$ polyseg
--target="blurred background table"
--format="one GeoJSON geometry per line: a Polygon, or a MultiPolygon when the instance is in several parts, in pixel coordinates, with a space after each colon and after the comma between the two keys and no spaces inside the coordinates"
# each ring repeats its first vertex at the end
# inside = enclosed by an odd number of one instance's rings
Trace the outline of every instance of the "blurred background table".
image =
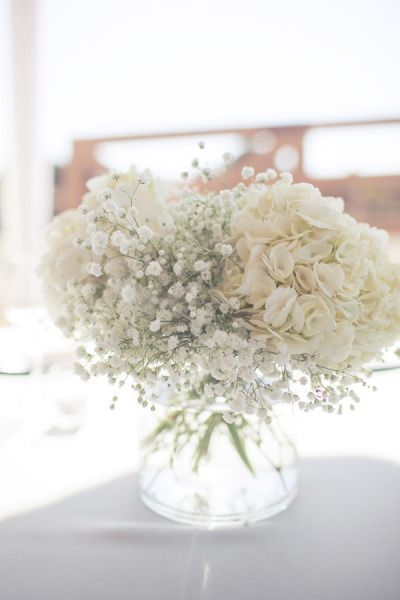
{"type": "Polygon", "coordinates": [[[338,457],[304,460],[301,494],[291,509],[255,527],[214,531],[196,530],[175,524],[153,514],[142,505],[136,495],[134,474],[129,474],[40,510],[0,524],[1,557],[0,566],[0,594],[8,600],[33,600],[37,598],[116,600],[135,598],[142,600],[219,600],[223,599],[326,600],[398,600],[400,588],[400,525],[397,514],[400,497],[399,467],[387,462],[365,458],[338,457]]]}
{"type": "MultiPolygon", "coordinates": [[[[240,529],[213,531],[195,530],[169,522],[153,514],[142,505],[136,493],[135,403],[127,392],[114,412],[108,408],[112,391],[101,380],[70,387],[78,419],[71,429],[54,428],[54,385],[46,396],[46,375],[4,376],[0,377],[0,597],[8,600],[53,599],[170,599],[284,599],[331,600],[364,599],[397,600],[400,596],[400,523],[397,513],[400,500],[400,469],[398,369],[375,373],[374,379],[380,391],[367,394],[356,410],[341,417],[318,414],[298,415],[299,450],[302,460],[300,496],[288,511],[260,525],[240,529]]],[[[58,386],[68,386],[65,378],[58,386]]]]}

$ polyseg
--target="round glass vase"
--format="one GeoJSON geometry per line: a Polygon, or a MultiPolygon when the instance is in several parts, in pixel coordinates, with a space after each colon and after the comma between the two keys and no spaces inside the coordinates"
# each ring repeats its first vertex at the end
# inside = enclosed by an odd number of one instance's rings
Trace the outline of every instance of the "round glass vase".
{"type": "Polygon", "coordinates": [[[298,475],[297,455],[294,440],[294,416],[292,406],[285,404],[274,406],[271,422],[264,421],[253,415],[236,416],[233,423],[224,421],[225,406],[218,404],[205,408],[156,404],[155,410],[139,410],[140,466],[138,476],[139,489],[142,500],[151,510],[170,519],[190,525],[212,527],[242,525],[253,523],[272,516],[286,509],[296,496],[298,475]]]}

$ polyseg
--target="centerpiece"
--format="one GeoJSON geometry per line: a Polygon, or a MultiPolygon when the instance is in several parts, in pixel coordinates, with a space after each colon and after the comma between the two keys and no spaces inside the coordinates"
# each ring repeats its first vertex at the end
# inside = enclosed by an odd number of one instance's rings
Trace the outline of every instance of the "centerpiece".
{"type": "MultiPolygon", "coordinates": [[[[140,425],[142,464],[139,476],[140,496],[153,510],[176,520],[194,524],[217,525],[253,522],[285,509],[295,496],[297,487],[297,461],[291,421],[294,406],[306,412],[317,409],[339,414],[359,401],[359,389],[367,384],[360,369],[400,336],[400,266],[392,264],[387,255],[387,233],[358,222],[345,212],[341,198],[322,197],[318,189],[307,183],[293,183],[290,173],[277,173],[272,169],[256,174],[250,166],[242,169],[242,181],[232,189],[208,190],[207,185],[216,175],[195,160],[193,165],[204,184],[188,185],[188,173],[183,174],[184,182],[174,187],[158,181],[147,171],[112,172],[90,180],[79,209],[65,212],[55,218],[47,233],[48,250],[39,266],[50,311],[63,332],[77,341],[77,371],[84,379],[105,375],[117,389],[127,383],[141,406],[140,425]]],[[[229,154],[223,156],[226,167],[233,160],[229,154]]],[[[110,406],[114,408],[119,397],[116,392],[110,406]]]]}

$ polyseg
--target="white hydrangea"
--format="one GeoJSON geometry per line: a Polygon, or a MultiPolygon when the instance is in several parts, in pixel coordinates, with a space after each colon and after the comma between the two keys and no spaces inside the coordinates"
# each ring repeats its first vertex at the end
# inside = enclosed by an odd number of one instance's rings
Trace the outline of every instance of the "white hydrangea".
{"type": "Polygon", "coordinates": [[[242,208],[232,219],[232,228],[239,257],[235,279],[227,275],[221,287],[227,295],[240,299],[244,310],[249,307],[248,327],[274,351],[293,355],[310,354],[317,356],[318,365],[335,368],[360,365],[398,338],[400,330],[400,267],[388,261],[386,235],[365,224],[359,224],[343,210],[343,200],[335,198],[323,198],[316,188],[308,184],[293,184],[288,174],[283,174],[274,185],[258,184],[251,186],[242,195],[242,208]]]}

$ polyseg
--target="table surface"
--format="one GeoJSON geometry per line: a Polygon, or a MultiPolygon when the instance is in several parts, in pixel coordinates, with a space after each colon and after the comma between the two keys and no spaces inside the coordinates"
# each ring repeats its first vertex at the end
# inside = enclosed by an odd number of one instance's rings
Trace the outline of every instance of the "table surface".
{"type": "Polygon", "coordinates": [[[398,600],[400,596],[400,521],[397,516],[400,503],[400,467],[387,462],[365,458],[342,457],[303,460],[301,493],[289,510],[261,524],[241,528],[211,531],[194,529],[167,521],[146,509],[137,497],[134,473],[130,474],[36,511],[0,523],[0,597],[9,600],[36,600],[42,597],[57,600],[123,600],[127,599],[158,600],[284,599],[331,600],[398,600]]]}
{"type": "Polygon", "coordinates": [[[123,600],[127,599],[148,600],[265,600],[399,600],[400,596],[400,468],[398,372],[379,375],[380,393],[372,399],[366,397],[358,411],[341,418],[324,415],[306,415],[300,419],[301,480],[299,497],[287,511],[261,524],[242,528],[210,531],[194,529],[168,521],[150,512],[137,497],[132,434],[136,409],[129,400],[110,414],[103,388],[89,386],[83,425],[75,435],[53,436],[46,410],[42,415],[38,382],[30,378],[0,379],[0,600],[123,600]]]}

